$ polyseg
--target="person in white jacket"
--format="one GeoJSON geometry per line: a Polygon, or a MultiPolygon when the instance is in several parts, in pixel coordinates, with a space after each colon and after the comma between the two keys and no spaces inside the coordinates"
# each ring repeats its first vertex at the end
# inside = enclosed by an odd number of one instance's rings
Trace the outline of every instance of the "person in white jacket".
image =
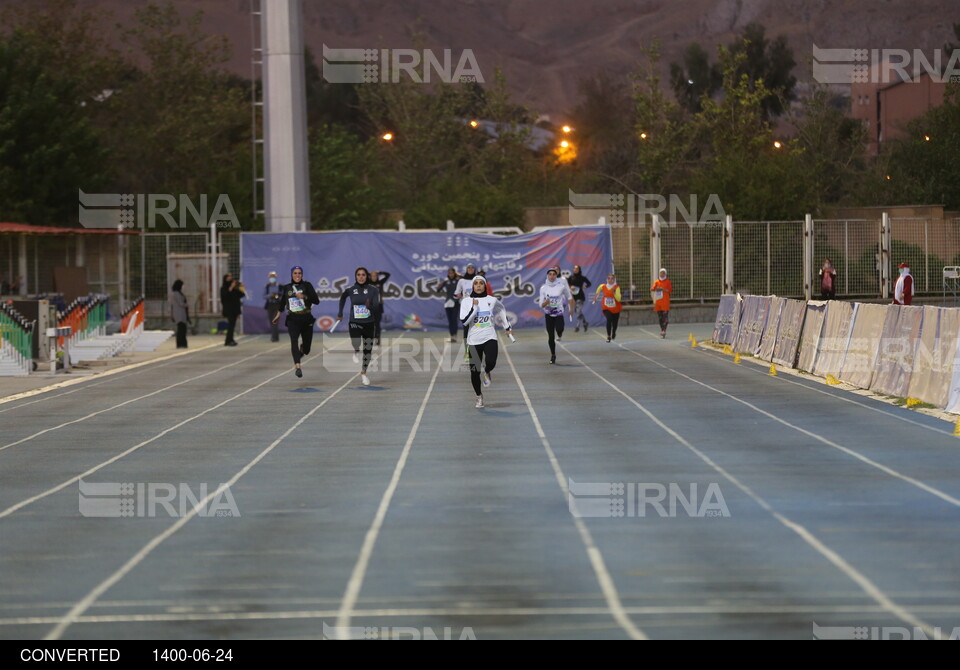
{"type": "Polygon", "coordinates": [[[484,401],[481,389],[481,366],[483,367],[482,384],[486,388],[492,383],[490,374],[496,365],[498,354],[498,342],[495,330],[495,323],[497,319],[508,333],[511,329],[502,304],[497,297],[487,295],[486,279],[477,275],[473,280],[471,293],[463,297],[460,307],[460,318],[468,333],[466,343],[469,353],[471,380],[476,396],[475,408],[484,408],[484,401]]]}
{"type": "Polygon", "coordinates": [[[555,341],[561,339],[564,328],[564,304],[573,317],[573,298],[566,280],[559,277],[558,271],[554,268],[550,268],[547,273],[547,282],[541,287],[538,302],[544,313],[549,346],[551,354],[550,363],[554,364],[556,360],[556,350],[555,341]]]}

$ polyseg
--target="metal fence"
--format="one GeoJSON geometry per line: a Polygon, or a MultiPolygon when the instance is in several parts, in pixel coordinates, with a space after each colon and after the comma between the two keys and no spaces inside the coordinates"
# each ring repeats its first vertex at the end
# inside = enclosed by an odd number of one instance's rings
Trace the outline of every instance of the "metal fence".
{"type": "Polygon", "coordinates": [[[130,297],[129,290],[127,256],[127,241],[134,236],[108,234],[86,235],[22,234],[1,234],[0,239],[0,278],[5,286],[18,283],[18,290],[8,292],[26,296],[49,295],[62,292],[64,288],[55,286],[54,269],[61,267],[85,267],[88,291],[108,295],[112,305],[118,305],[130,297]],[[21,251],[24,263],[21,267],[21,251]]]}
{"type": "Polygon", "coordinates": [[[746,294],[790,296],[804,296],[803,244],[804,240],[804,221],[796,221],[748,222],[734,222],[733,243],[734,247],[733,270],[733,285],[736,291],[746,294]]]}
{"type": "Polygon", "coordinates": [[[222,275],[227,273],[240,274],[240,233],[225,233],[217,236],[218,246],[215,267],[212,274],[211,236],[206,233],[147,233],[137,236],[130,249],[131,273],[131,284],[135,292],[144,297],[146,317],[158,317],[166,314],[169,295],[173,282],[178,279],[184,282],[183,293],[187,296],[191,313],[198,316],[219,314],[219,289],[222,275]]]}
{"type": "Polygon", "coordinates": [[[614,263],[621,287],[633,287],[632,300],[647,301],[647,285],[652,280],[651,265],[658,257],[661,266],[667,269],[674,286],[673,299],[679,301],[716,300],[724,291],[725,267],[732,268],[731,285],[734,291],[747,294],[803,298],[806,294],[805,283],[810,282],[810,298],[820,298],[819,270],[828,258],[837,273],[836,296],[874,298],[882,296],[882,263],[888,262],[889,292],[899,264],[905,261],[910,265],[917,295],[949,292],[943,280],[943,267],[960,265],[960,219],[890,218],[890,242],[885,254],[881,231],[882,218],[872,219],[811,220],[810,225],[811,268],[805,267],[804,247],[807,236],[806,220],[758,222],[731,221],[733,242],[731,263],[725,263],[724,226],[664,222],[660,223],[659,256],[651,224],[612,228],[614,263]]]}
{"type": "MultiPolygon", "coordinates": [[[[649,286],[658,267],[666,267],[673,284],[675,302],[717,300],[727,283],[738,293],[804,297],[808,271],[812,299],[820,296],[817,271],[827,257],[837,271],[837,296],[877,298],[882,295],[881,263],[890,263],[886,277],[895,278],[898,263],[910,263],[917,295],[947,294],[942,268],[960,265],[960,219],[890,218],[890,248],[884,253],[880,218],[871,219],[813,220],[695,224],[660,221],[656,237],[650,224],[611,227],[614,267],[627,301],[649,302],[649,286]],[[725,258],[725,224],[732,227],[732,258],[725,258]],[[804,265],[805,240],[810,240],[810,268],[804,265]]],[[[0,274],[8,282],[20,275],[24,260],[26,295],[46,294],[54,291],[53,267],[86,267],[89,291],[109,295],[112,314],[117,315],[139,295],[145,296],[147,317],[164,316],[172,281],[182,278],[195,315],[219,314],[219,284],[222,273],[240,273],[240,233],[219,234],[216,260],[211,256],[209,234],[171,232],[134,235],[0,235],[0,274]],[[216,277],[211,280],[211,264],[215,261],[216,277]]]]}

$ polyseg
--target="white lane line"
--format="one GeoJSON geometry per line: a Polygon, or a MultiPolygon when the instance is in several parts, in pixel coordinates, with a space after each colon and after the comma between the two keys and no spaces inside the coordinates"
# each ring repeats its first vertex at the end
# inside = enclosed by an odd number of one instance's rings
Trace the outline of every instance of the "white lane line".
{"type": "MultiPolygon", "coordinates": [[[[609,612],[617,623],[624,629],[631,639],[646,640],[647,636],[631,621],[624,608],[613,580],[603,558],[583,520],[572,515],[572,519],[584,545],[592,567],[608,607],[609,612]]],[[[521,379],[513,363],[508,347],[503,347],[507,360],[516,380],[543,446],[546,452],[559,486],[565,498],[569,495],[566,475],[563,471],[544,431],[521,379]]]]}
{"type": "MultiPolygon", "coordinates": [[[[875,407],[845,396],[849,391],[840,391],[840,393],[834,393],[812,386],[813,380],[809,380],[812,384],[807,384],[784,377],[778,376],[778,381],[792,384],[829,397],[840,400],[906,423],[948,436],[953,437],[953,431],[937,428],[877,407],[875,407]]],[[[698,353],[709,356],[714,360],[721,359],[722,354],[705,349],[697,348],[698,353]]],[[[753,373],[768,376],[761,368],[746,367],[745,369],[753,373]]]]}
{"type": "Polygon", "coordinates": [[[377,538],[402,474],[436,380],[442,366],[438,365],[425,394],[415,420],[394,470],[393,475],[383,495],[373,521],[367,532],[359,555],[346,588],[341,605],[337,614],[337,627],[350,627],[350,621],[354,614],[354,610],[377,538]]]}
{"type": "MultiPolygon", "coordinates": [[[[886,613],[880,606],[835,606],[747,605],[743,606],[727,605],[709,606],[636,606],[624,608],[628,614],[647,616],[676,615],[697,615],[712,616],[728,614],[737,615],[834,615],[838,614],[874,616],[886,613]]],[[[385,617],[417,618],[435,616],[462,617],[598,616],[609,617],[608,607],[486,607],[469,609],[456,607],[369,609],[355,610],[354,616],[358,618],[385,617]]],[[[99,615],[84,615],[76,618],[75,624],[106,623],[221,621],[255,620],[329,619],[337,616],[337,609],[297,610],[286,611],[167,613],[99,615]]],[[[0,626],[37,625],[50,625],[58,622],[57,616],[0,618],[0,626]]],[[[919,606],[914,608],[935,615],[955,615],[960,613],[960,606],[919,606]]]]}
{"type": "Polygon", "coordinates": [[[960,507],[960,500],[942,491],[919,480],[899,472],[888,466],[884,465],[865,456],[854,450],[832,441],[818,434],[789,422],[747,401],[693,378],[654,359],[627,348],[619,346],[624,350],[701,386],[731,399],[777,422],[855,458],[866,464],[879,470],[892,477],[902,480],[955,506],[960,507]]]}
{"type": "Polygon", "coordinates": [[[0,404],[7,403],[48,392],[54,390],[67,387],[97,379],[108,377],[124,372],[176,358],[189,355],[212,348],[223,346],[216,344],[212,344],[186,351],[180,352],[138,363],[128,365],[93,375],[67,380],[40,388],[0,398],[0,404]]]}
{"type": "MultiPolygon", "coordinates": [[[[71,608],[69,612],[58,619],[57,625],[45,636],[44,640],[57,640],[72,625],[96,602],[99,597],[122,579],[141,563],[157,547],[183,527],[211,502],[238,481],[271,452],[287,437],[304,423],[341,391],[353,382],[357,375],[355,374],[294,424],[246,465],[229,480],[221,485],[165,531],[155,537],[133,556],[119,569],[99,584],[71,608]]],[[[280,374],[289,375],[289,369],[280,374]]],[[[280,376],[270,378],[266,383],[280,376]]]]}
{"type": "Polygon", "coordinates": [[[31,435],[7,444],[0,447],[0,451],[19,445],[43,435],[71,425],[79,423],[94,417],[153,396],[177,387],[216,373],[228,368],[272,352],[267,350],[239,360],[194,377],[176,383],[154,391],[89,414],[80,418],[65,422],[55,426],[41,430],[31,435]]]}
{"type": "Polygon", "coordinates": [[[31,504],[56,493],[103,469],[147,445],[159,439],[193,421],[204,416],[284,375],[288,375],[290,371],[284,371],[217,404],[197,414],[167,428],[148,439],[143,441],[87,470],[82,473],[36,495],[21,501],[5,509],[0,512],[0,520],[31,504]]]}
{"type": "MultiPolygon", "coordinates": [[[[77,393],[109,383],[117,380],[126,379],[138,373],[132,371],[129,375],[103,380],[88,384],[82,387],[54,395],[25,402],[21,404],[3,409],[0,409],[0,414],[13,411],[38,403],[44,402],[77,393]]],[[[168,361],[155,366],[158,368],[162,368],[170,364],[173,361],[168,361]]],[[[82,381],[89,381],[98,378],[100,375],[96,375],[82,381]]],[[[43,390],[45,392],[55,390],[54,386],[43,390]]]]}
{"type": "MultiPolygon", "coordinates": [[[[906,423],[937,433],[953,437],[953,431],[937,428],[879,407],[875,407],[848,397],[846,393],[835,393],[793,380],[782,376],[778,376],[778,381],[792,384],[863,408],[906,423]]],[[[722,359],[723,355],[708,348],[698,348],[694,349],[699,354],[709,356],[715,360],[722,359]]],[[[761,368],[743,367],[753,373],[761,375],[768,376],[761,368]]],[[[648,333],[652,339],[658,340],[662,339],[657,335],[648,333]]],[[[623,346],[618,343],[621,348],[632,351],[623,346]]],[[[764,367],[768,364],[765,360],[764,367]]]]}
{"type": "MultiPolygon", "coordinates": [[[[51,495],[116,462],[126,456],[159,439],[185,425],[247,394],[284,375],[289,374],[289,370],[274,376],[199,413],[182,421],[139,443],[82,473],[38,494],[0,511],[0,520],[29,505],[51,495]]],[[[268,352],[262,352],[252,358],[268,352]]],[[[242,359],[240,362],[249,359],[242,359]]]]}
{"type": "Polygon", "coordinates": [[[567,349],[567,353],[577,360],[588,370],[629,401],[668,434],[695,454],[704,462],[748,496],[783,525],[795,533],[854,582],[871,598],[887,611],[912,627],[922,628],[930,635],[934,635],[933,627],[921,620],[891,599],[870,580],[856,569],[838,554],[824,544],[803,526],[794,522],[774,509],[771,505],[663,422],[658,417],[588,365],[581,359],[567,349]]]}

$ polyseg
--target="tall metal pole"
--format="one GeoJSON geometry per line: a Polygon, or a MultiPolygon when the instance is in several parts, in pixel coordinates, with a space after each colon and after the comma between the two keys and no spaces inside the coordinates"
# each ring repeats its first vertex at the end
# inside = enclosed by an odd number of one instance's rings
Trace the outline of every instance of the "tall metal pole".
{"type": "Polygon", "coordinates": [[[300,222],[310,222],[309,174],[308,169],[302,0],[262,0],[262,28],[264,111],[264,125],[265,229],[269,232],[292,232],[298,230],[300,222]]]}

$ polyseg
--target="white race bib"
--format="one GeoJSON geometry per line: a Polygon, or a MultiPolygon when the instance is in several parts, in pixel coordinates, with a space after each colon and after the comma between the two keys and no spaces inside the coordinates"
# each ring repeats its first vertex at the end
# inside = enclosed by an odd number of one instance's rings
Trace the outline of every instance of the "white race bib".
{"type": "Polygon", "coordinates": [[[447,299],[444,304],[444,308],[448,308],[447,309],[455,307],[455,301],[452,299],[447,299]]]}
{"type": "Polygon", "coordinates": [[[306,307],[302,299],[293,296],[288,299],[289,308],[291,312],[301,312],[306,310],[306,307]]]}
{"type": "Polygon", "coordinates": [[[614,308],[616,306],[616,302],[615,298],[609,297],[605,297],[603,301],[603,305],[606,307],[610,308],[614,308]]]}
{"type": "Polygon", "coordinates": [[[370,318],[371,314],[369,308],[365,305],[354,305],[353,310],[354,318],[358,320],[370,318]]]}
{"type": "Polygon", "coordinates": [[[561,309],[561,298],[558,296],[548,296],[549,304],[549,309],[561,309]]]}
{"type": "Polygon", "coordinates": [[[580,291],[580,287],[578,286],[571,286],[570,289],[572,295],[578,295],[580,291]]]}
{"type": "Polygon", "coordinates": [[[475,320],[473,327],[477,329],[487,328],[492,327],[491,316],[491,311],[480,311],[475,320]]]}
{"type": "Polygon", "coordinates": [[[654,293],[654,297],[657,302],[663,298],[663,291],[658,289],[654,293]]]}

